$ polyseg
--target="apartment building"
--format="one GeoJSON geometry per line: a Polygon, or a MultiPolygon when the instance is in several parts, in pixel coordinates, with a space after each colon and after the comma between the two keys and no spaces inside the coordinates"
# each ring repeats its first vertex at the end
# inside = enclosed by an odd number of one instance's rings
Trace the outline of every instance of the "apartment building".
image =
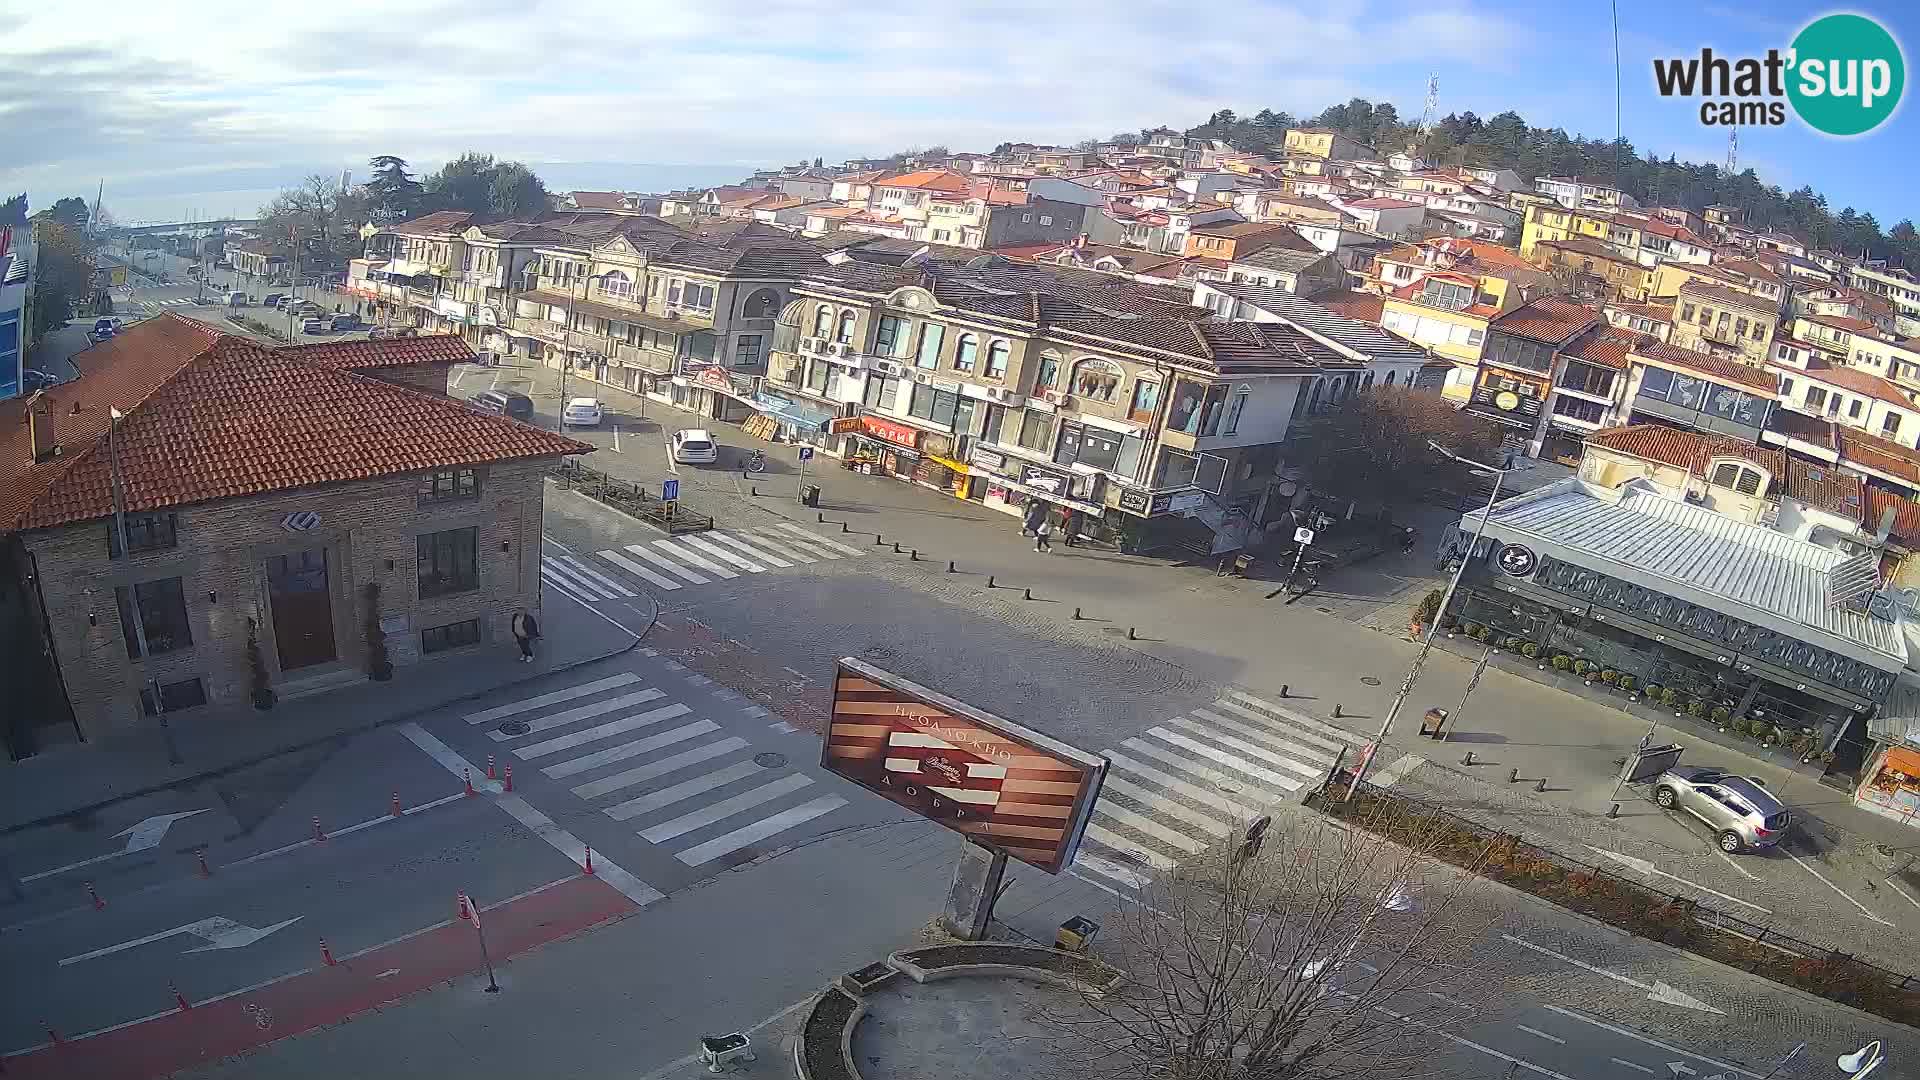
{"type": "Polygon", "coordinates": [[[1284,139],[1285,154],[1306,156],[1323,160],[1346,160],[1369,161],[1377,159],[1377,154],[1372,148],[1330,128],[1303,127],[1288,129],[1284,139]]]}
{"type": "Polygon", "coordinates": [[[1376,260],[1376,277],[1386,295],[1380,325],[1454,363],[1443,393],[1464,403],[1471,396],[1490,323],[1507,312],[1561,291],[1550,275],[1526,264],[1511,252],[1493,245],[1454,239],[1444,239],[1402,249],[1376,260]]]}
{"type": "Polygon", "coordinates": [[[1561,299],[1549,297],[1538,299],[1500,315],[1489,323],[1487,338],[1465,409],[1511,431],[1512,444],[1523,447],[1529,456],[1539,455],[1547,433],[1547,406],[1562,364],[1561,351],[1602,322],[1599,310],[1561,299]]]}
{"type": "Polygon", "coordinates": [[[1533,186],[1536,191],[1553,199],[1569,209],[1587,209],[1620,210],[1637,208],[1639,204],[1633,197],[1611,183],[1590,178],[1541,176],[1535,179],[1533,186]]]}
{"type": "Polygon", "coordinates": [[[1679,290],[1671,343],[1681,348],[1693,349],[1755,365],[1764,364],[1773,350],[1773,342],[1777,328],[1777,310],[1768,301],[1739,290],[1696,280],[1685,284],[1679,290]]]}
{"type": "Polygon", "coordinates": [[[1632,302],[1644,301],[1651,295],[1653,275],[1651,269],[1602,241],[1584,236],[1566,240],[1538,241],[1533,250],[1534,265],[1557,276],[1574,295],[1597,301],[1620,299],[1632,302]]]}

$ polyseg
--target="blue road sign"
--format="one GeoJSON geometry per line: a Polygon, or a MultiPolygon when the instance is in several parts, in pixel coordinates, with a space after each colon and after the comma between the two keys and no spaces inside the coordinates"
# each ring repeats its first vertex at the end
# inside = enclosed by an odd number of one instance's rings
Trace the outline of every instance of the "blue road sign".
{"type": "Polygon", "coordinates": [[[814,448],[810,446],[802,446],[799,450],[799,460],[803,461],[807,461],[812,459],[814,455],[814,448]]]}
{"type": "Polygon", "coordinates": [[[668,478],[663,480],[662,496],[663,500],[670,502],[677,500],[680,481],[676,478],[668,478]]]}

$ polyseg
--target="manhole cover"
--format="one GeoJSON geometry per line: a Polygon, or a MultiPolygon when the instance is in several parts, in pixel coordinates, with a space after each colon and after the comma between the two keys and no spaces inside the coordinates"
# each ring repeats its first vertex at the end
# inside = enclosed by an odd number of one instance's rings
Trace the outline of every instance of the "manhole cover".
{"type": "Polygon", "coordinates": [[[1335,612],[1332,607],[1321,605],[1323,606],[1317,606],[1315,610],[1324,614],[1334,614],[1335,612]]]}
{"type": "Polygon", "coordinates": [[[1363,684],[1369,686],[1380,686],[1382,681],[1377,678],[1369,676],[1364,676],[1360,680],[1363,684]]]}
{"type": "Polygon", "coordinates": [[[770,769],[783,767],[789,763],[786,755],[778,752],[764,752],[755,755],[753,759],[756,764],[764,768],[770,769]]]}
{"type": "Polygon", "coordinates": [[[530,729],[528,722],[521,720],[510,720],[501,723],[497,729],[501,734],[509,736],[518,736],[527,734],[530,729]]]}

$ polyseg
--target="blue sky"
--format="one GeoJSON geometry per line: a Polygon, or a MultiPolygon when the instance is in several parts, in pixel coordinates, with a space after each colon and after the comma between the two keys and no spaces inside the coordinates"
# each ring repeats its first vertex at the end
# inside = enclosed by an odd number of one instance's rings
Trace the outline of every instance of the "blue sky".
{"type": "MultiPolygon", "coordinates": [[[[36,206],[107,180],[107,203],[125,218],[177,213],[189,206],[241,212],[309,172],[363,174],[367,156],[394,152],[424,167],[471,148],[528,161],[557,186],[651,188],[713,181],[761,165],[821,156],[830,160],[936,143],[982,151],[1003,140],[1073,141],[1157,123],[1197,124],[1218,107],[1307,113],[1354,96],[1393,101],[1408,119],[1419,114],[1429,72],[1440,75],[1442,111],[1517,109],[1531,122],[1604,137],[1613,131],[1612,39],[1606,4],[1541,5],[1499,0],[1322,3],[1214,0],[1202,9],[1169,0],[1058,0],[1049,4],[956,0],[924,14],[877,0],[338,0],[325,5],[268,0],[198,0],[193,6],[98,0],[81,20],[54,4],[0,14],[0,190],[28,190],[36,206]]],[[[1694,104],[1659,99],[1652,88],[1652,57],[1696,54],[1703,44],[1737,56],[1787,44],[1800,24],[1833,8],[1744,2],[1693,5],[1621,0],[1625,132],[1639,147],[1699,160],[1724,160],[1725,133],[1699,125],[1694,104]]],[[[1807,182],[1827,193],[1832,206],[1870,209],[1885,225],[1920,212],[1906,189],[1916,163],[1916,110],[1910,106],[1868,137],[1834,142],[1798,126],[1742,129],[1742,160],[1787,189],[1807,182]]],[[[1920,16],[1886,4],[1853,9],[1887,20],[1906,43],[1920,42],[1920,16]]]]}

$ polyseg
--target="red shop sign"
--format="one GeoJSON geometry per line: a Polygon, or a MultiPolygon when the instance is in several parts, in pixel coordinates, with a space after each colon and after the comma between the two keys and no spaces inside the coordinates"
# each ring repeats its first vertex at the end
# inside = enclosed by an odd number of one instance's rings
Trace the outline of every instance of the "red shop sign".
{"type": "Polygon", "coordinates": [[[725,369],[717,366],[713,366],[702,369],[696,378],[698,383],[728,391],[732,390],[732,384],[725,369]]]}
{"type": "Polygon", "coordinates": [[[864,415],[862,422],[867,433],[885,441],[911,449],[916,447],[920,432],[912,427],[864,415]]]}

